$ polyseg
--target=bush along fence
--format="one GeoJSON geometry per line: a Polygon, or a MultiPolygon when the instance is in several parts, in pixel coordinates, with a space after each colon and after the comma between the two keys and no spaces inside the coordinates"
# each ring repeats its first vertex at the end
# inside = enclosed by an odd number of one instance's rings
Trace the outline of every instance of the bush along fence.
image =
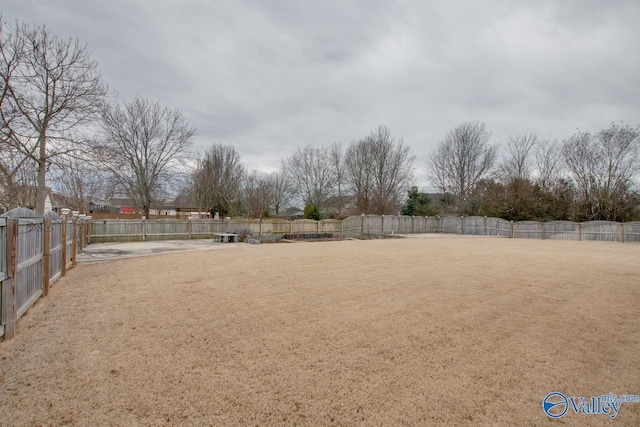
{"type": "Polygon", "coordinates": [[[640,222],[621,223],[606,221],[594,221],[579,223],[567,221],[556,221],[544,222],[526,221],[514,222],[501,219],[475,216],[465,217],[453,216],[441,217],[437,216],[429,217],[380,215],[362,215],[349,217],[343,220],[313,220],[253,219],[243,218],[221,219],[171,220],[122,220],[110,219],[89,221],[89,238],[92,243],[128,241],[196,239],[212,238],[214,233],[234,233],[243,236],[265,236],[279,235],[299,238],[319,236],[327,238],[363,235],[373,235],[438,233],[468,235],[480,235],[519,238],[602,241],[619,242],[640,242],[640,222]]]}
{"type": "Polygon", "coordinates": [[[88,242],[88,222],[86,218],[66,210],[61,217],[51,211],[41,218],[32,211],[23,207],[8,212],[0,217],[0,335],[6,339],[12,338],[16,332],[16,321],[42,296],[46,296],[51,286],[70,269],[76,265],[76,256],[88,242]]]}

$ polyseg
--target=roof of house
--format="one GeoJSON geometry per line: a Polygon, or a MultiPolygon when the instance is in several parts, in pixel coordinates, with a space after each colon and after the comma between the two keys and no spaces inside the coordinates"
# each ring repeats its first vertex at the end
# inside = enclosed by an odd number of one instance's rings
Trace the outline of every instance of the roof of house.
{"type": "Polygon", "coordinates": [[[324,201],[322,205],[327,208],[332,207],[342,207],[355,204],[356,200],[356,195],[344,195],[342,196],[333,196],[328,198],[324,201]]]}
{"type": "Polygon", "coordinates": [[[294,216],[303,215],[304,211],[296,207],[289,207],[280,211],[279,214],[282,216],[294,216]]]}

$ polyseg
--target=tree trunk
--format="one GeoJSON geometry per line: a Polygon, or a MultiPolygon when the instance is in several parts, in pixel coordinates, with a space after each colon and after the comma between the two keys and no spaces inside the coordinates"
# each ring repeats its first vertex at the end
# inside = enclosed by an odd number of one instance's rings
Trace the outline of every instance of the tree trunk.
{"type": "Polygon", "coordinates": [[[36,193],[36,202],[35,210],[38,215],[44,215],[45,202],[47,194],[46,181],[46,128],[43,128],[40,132],[38,140],[39,151],[38,166],[38,187],[36,193]]]}

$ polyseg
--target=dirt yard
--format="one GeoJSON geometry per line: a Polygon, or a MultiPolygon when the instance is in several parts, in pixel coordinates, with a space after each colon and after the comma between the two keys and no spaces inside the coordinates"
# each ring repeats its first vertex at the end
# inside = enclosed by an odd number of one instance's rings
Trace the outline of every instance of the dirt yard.
{"type": "Polygon", "coordinates": [[[629,244],[452,237],[256,245],[220,251],[186,252],[78,266],[54,285],[49,296],[39,301],[18,323],[17,337],[0,344],[0,425],[7,425],[364,425],[640,425],[640,403],[623,403],[614,421],[605,415],[568,414],[556,422],[543,413],[542,400],[551,391],[588,398],[605,394],[640,394],[640,245],[629,244]]]}

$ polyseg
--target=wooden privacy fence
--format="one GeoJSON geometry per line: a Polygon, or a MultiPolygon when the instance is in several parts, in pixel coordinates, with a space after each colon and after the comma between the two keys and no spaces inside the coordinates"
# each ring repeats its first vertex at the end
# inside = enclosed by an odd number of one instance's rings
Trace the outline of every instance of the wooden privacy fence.
{"type": "Polygon", "coordinates": [[[351,216],[343,220],[297,220],[236,218],[232,219],[162,220],[98,220],[90,221],[82,216],[57,215],[52,213],[40,218],[29,209],[18,208],[0,217],[0,335],[10,339],[15,333],[16,320],[40,297],[47,295],[50,288],[69,269],[75,266],[76,256],[90,242],[105,242],[212,238],[214,233],[231,233],[245,235],[297,235],[348,236],[375,234],[401,234],[436,233],[495,236],[513,238],[579,240],[640,243],[640,222],[621,223],[606,221],[594,221],[579,223],[564,221],[539,222],[533,221],[512,222],[501,219],[475,216],[421,217],[416,216],[372,215],[351,216]]]}
{"type": "Polygon", "coordinates": [[[222,219],[172,220],[132,220],[110,219],[90,221],[89,235],[82,238],[94,243],[105,242],[212,238],[214,233],[231,233],[243,235],[285,234],[298,235],[331,235],[336,237],[375,234],[399,234],[438,233],[468,235],[480,235],[516,238],[579,240],[622,242],[640,242],[640,222],[621,223],[606,221],[594,221],[579,223],[567,221],[553,221],[547,222],[525,221],[514,222],[502,219],[476,216],[463,217],[455,216],[441,217],[437,216],[427,217],[383,215],[361,215],[349,217],[343,220],[328,220],[316,221],[312,220],[252,219],[244,218],[222,219]]]}
{"type": "Polygon", "coordinates": [[[168,219],[156,220],[130,220],[114,219],[96,220],[90,221],[89,238],[92,243],[127,241],[172,240],[213,238],[213,233],[231,233],[243,235],[280,234],[329,234],[340,235],[342,231],[342,222],[337,220],[314,221],[305,219],[292,221],[277,219],[268,219],[264,220],[240,218],[230,219],[205,219],[183,220],[168,219]]]}
{"type": "Polygon", "coordinates": [[[76,256],[87,243],[88,231],[88,223],[70,215],[61,217],[51,212],[40,218],[31,210],[20,208],[8,212],[0,218],[0,335],[7,339],[15,336],[15,322],[42,296],[46,296],[51,286],[71,268],[76,265],[76,256]]]}

